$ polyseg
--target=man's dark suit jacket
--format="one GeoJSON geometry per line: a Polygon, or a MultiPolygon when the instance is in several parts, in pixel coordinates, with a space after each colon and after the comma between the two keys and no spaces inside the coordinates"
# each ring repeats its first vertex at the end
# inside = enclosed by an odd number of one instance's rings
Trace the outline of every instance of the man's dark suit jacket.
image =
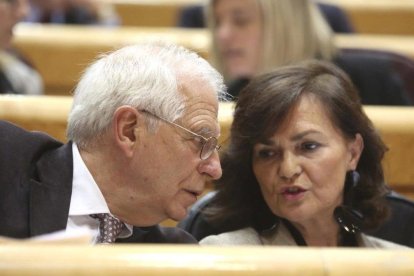
{"type": "MultiPolygon", "coordinates": [[[[63,144],[44,134],[37,132],[28,132],[5,121],[0,121],[0,236],[6,236],[16,238],[26,238],[65,229],[67,224],[72,188],[73,164],[71,143],[63,144]]],[[[142,228],[134,227],[132,236],[125,239],[118,239],[117,242],[156,243],[196,243],[195,239],[185,231],[177,228],[164,228],[157,226],[142,228]]]]}
{"type": "Polygon", "coordinates": [[[10,82],[0,67],[0,94],[8,94],[13,93],[13,88],[10,82]]]}

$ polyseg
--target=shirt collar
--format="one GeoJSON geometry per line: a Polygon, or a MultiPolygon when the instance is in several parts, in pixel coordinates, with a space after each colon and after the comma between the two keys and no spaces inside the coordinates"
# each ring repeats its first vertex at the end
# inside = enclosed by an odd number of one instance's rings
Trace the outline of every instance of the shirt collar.
{"type": "Polygon", "coordinates": [[[69,212],[69,216],[76,215],[87,215],[101,213],[109,213],[109,209],[107,204],[100,190],[93,177],[90,173],[83,160],[77,146],[74,142],[72,145],[73,161],[73,185],[71,201],[69,212]]]}
{"type": "MultiPolygon", "coordinates": [[[[85,164],[81,156],[77,146],[74,142],[72,145],[73,163],[73,184],[71,200],[69,211],[69,216],[75,216],[88,215],[102,213],[110,213],[109,208],[97,184],[85,164]]],[[[125,223],[129,233],[132,233],[132,225],[130,225],[125,223]]]]}

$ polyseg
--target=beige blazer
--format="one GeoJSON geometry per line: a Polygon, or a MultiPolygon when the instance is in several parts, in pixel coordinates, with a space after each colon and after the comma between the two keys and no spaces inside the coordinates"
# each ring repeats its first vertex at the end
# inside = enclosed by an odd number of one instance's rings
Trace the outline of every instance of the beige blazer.
{"type": "MultiPolygon", "coordinates": [[[[294,246],[298,246],[286,227],[281,223],[277,228],[266,236],[260,235],[257,231],[250,227],[230,232],[223,233],[218,235],[212,235],[205,238],[200,241],[200,245],[233,245],[231,246],[240,245],[261,245],[294,246]]],[[[400,249],[404,248],[409,249],[411,248],[404,246],[367,235],[361,233],[358,238],[358,242],[361,248],[362,247],[392,249],[400,249]]]]}

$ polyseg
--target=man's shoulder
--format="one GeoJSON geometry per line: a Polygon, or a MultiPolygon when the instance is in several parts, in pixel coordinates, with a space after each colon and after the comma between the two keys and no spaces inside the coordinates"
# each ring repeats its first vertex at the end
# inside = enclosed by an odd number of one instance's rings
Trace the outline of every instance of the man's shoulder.
{"type": "Polygon", "coordinates": [[[19,167],[24,168],[23,164],[31,163],[42,156],[44,152],[46,152],[60,147],[63,144],[46,134],[39,132],[31,132],[23,129],[11,123],[0,120],[0,160],[4,160],[3,165],[6,164],[13,166],[20,164],[19,167]]]}
{"type": "Polygon", "coordinates": [[[13,137],[14,138],[21,138],[23,139],[27,137],[38,137],[43,139],[44,140],[52,140],[56,141],[55,139],[44,133],[37,131],[28,131],[17,125],[11,122],[3,120],[0,120],[0,129],[2,133],[1,138],[1,139],[13,137]]]}
{"type": "Polygon", "coordinates": [[[44,144],[48,144],[48,143],[57,145],[61,145],[63,144],[52,137],[44,133],[37,131],[28,131],[8,121],[0,120],[0,133],[3,135],[0,135],[0,143],[15,144],[25,142],[22,144],[30,146],[40,144],[38,145],[44,144]]]}

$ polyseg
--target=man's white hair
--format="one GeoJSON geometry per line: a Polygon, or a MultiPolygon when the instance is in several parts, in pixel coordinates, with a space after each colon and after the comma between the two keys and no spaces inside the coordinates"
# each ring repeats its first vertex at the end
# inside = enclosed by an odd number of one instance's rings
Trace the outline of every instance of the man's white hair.
{"type": "Polygon", "coordinates": [[[226,98],[226,94],[222,76],[205,60],[192,51],[176,45],[157,42],[128,46],[102,56],[85,71],[75,90],[73,104],[68,120],[67,137],[81,147],[85,147],[103,135],[111,125],[113,115],[117,108],[123,105],[128,105],[140,110],[145,110],[170,120],[175,120],[181,117],[185,107],[185,99],[180,90],[184,85],[193,81],[204,82],[215,91],[217,99],[221,100],[226,98]]]}

